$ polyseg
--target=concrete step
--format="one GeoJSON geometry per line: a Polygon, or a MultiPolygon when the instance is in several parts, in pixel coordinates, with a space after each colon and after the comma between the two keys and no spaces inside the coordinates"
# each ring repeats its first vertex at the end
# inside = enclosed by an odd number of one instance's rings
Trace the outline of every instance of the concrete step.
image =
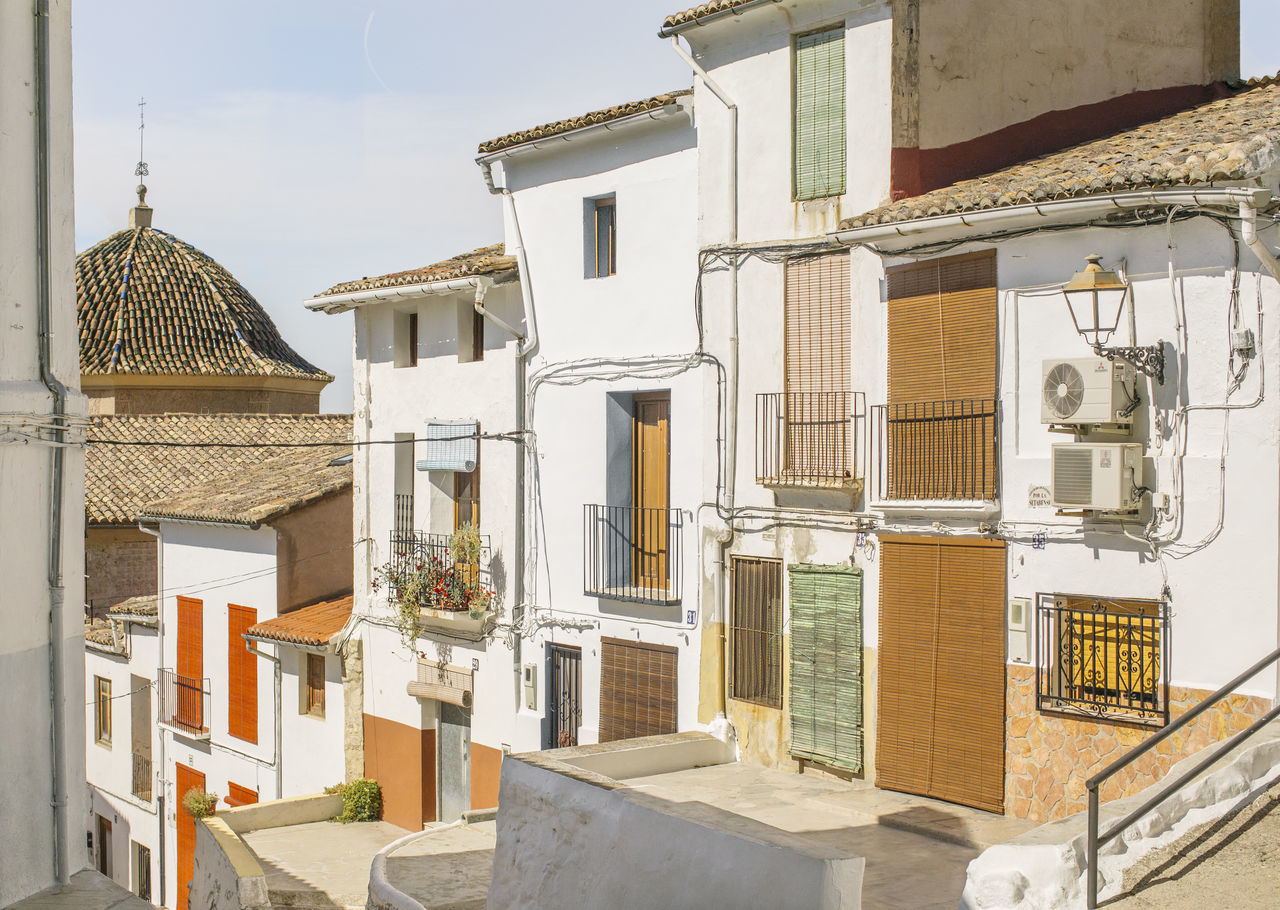
{"type": "Polygon", "coordinates": [[[364,904],[339,903],[323,891],[309,888],[293,889],[271,888],[268,893],[272,910],[364,910],[364,904]]]}

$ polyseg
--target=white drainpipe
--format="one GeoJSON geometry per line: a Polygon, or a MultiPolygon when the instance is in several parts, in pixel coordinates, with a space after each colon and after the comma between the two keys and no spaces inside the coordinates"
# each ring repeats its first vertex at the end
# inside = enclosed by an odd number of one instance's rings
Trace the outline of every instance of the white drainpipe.
{"type": "MultiPolygon", "coordinates": [[[[163,536],[161,527],[158,522],[154,531],[148,527],[140,520],[137,527],[143,532],[156,538],[157,590],[156,596],[157,664],[154,680],[157,710],[155,720],[159,721],[159,685],[164,667],[164,565],[163,536]]],[[[155,784],[159,830],[158,880],[160,901],[166,900],[165,885],[166,859],[165,842],[166,817],[165,808],[166,782],[165,773],[165,740],[163,729],[156,724],[159,752],[158,771],[155,784]]]]}
{"type": "Polygon", "coordinates": [[[245,641],[246,649],[251,653],[272,663],[274,671],[273,677],[275,710],[274,723],[274,764],[276,783],[276,796],[278,800],[284,798],[282,786],[283,779],[282,772],[282,667],[280,658],[260,650],[246,636],[245,641]]]}
{"type": "MultiPolygon", "coordinates": [[[[729,349],[726,376],[728,406],[726,416],[726,465],[724,495],[726,526],[717,536],[719,547],[719,570],[716,574],[716,611],[721,624],[719,646],[721,665],[721,714],[727,718],[727,680],[728,673],[727,646],[728,550],[735,537],[732,515],[735,504],[736,487],[739,392],[739,306],[737,254],[733,251],[729,269],[730,303],[729,349]]],[[[730,121],[728,183],[728,246],[733,247],[738,241],[738,109],[736,104],[710,76],[694,57],[681,46],[676,34],[670,36],[672,48],[691,68],[728,111],[730,121]]]]}
{"type": "MultiPolygon", "coordinates": [[[[1256,223],[1257,211],[1249,201],[1241,199],[1239,207],[1239,211],[1242,224],[1242,238],[1245,244],[1272,276],[1280,282],[1280,266],[1275,255],[1265,245],[1258,236],[1256,223]]],[[[1262,339],[1258,339],[1258,343],[1262,344],[1262,339]]]]}

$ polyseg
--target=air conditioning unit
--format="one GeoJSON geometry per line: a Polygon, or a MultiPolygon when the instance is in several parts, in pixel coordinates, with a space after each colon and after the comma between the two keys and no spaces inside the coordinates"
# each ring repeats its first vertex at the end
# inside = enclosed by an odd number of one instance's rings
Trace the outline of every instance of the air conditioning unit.
{"type": "Polygon", "coordinates": [[[1052,446],[1052,505],[1059,509],[1082,510],[1116,513],[1133,513],[1139,511],[1141,496],[1137,489],[1143,485],[1142,445],[1130,443],[1063,443],[1052,446]]]}
{"type": "Polygon", "coordinates": [[[478,423],[474,421],[431,421],[426,424],[425,439],[425,457],[416,460],[417,471],[447,471],[469,473],[475,470],[478,459],[478,423]]]}
{"type": "Polygon", "coordinates": [[[1046,424],[1131,426],[1136,372],[1130,364],[1119,362],[1113,363],[1103,358],[1045,359],[1042,364],[1041,405],[1041,421],[1046,424]]]}

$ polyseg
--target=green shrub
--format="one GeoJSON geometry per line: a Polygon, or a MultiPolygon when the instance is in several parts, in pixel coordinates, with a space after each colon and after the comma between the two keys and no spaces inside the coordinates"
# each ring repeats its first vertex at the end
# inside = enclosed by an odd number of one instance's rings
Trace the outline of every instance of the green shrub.
{"type": "Polygon", "coordinates": [[[340,792],[343,800],[343,809],[337,820],[344,823],[376,821],[381,818],[382,802],[379,784],[375,781],[367,779],[357,779],[341,786],[340,792]]]}
{"type": "Polygon", "coordinates": [[[191,817],[195,819],[200,819],[214,815],[219,797],[215,794],[207,792],[201,788],[196,787],[187,791],[182,800],[182,805],[191,817]]]}

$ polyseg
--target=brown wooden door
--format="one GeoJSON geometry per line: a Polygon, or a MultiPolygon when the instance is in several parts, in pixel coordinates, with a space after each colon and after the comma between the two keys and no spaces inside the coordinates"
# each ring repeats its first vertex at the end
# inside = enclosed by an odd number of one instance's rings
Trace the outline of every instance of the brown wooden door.
{"type": "Polygon", "coordinates": [[[669,481],[669,393],[638,393],[634,399],[633,436],[633,537],[632,558],[634,583],[637,587],[664,589],[667,581],[669,481]]]}
{"type": "Polygon", "coordinates": [[[601,668],[599,742],[677,732],[677,648],[610,638],[601,638],[601,668]]]}
{"type": "Polygon", "coordinates": [[[881,560],[879,684],[877,731],[877,786],[928,796],[995,812],[1003,812],[1005,734],[1005,550],[1003,542],[971,538],[882,537],[881,560]]]}
{"type": "Polygon", "coordinates": [[[203,717],[203,604],[201,600],[178,596],[177,601],[178,631],[177,638],[177,653],[174,709],[178,725],[190,730],[203,730],[207,725],[207,719],[203,717]]]}
{"type": "Polygon", "coordinates": [[[175,811],[177,831],[177,910],[188,910],[188,900],[189,886],[193,872],[193,856],[195,840],[194,820],[181,804],[186,793],[193,788],[205,789],[205,777],[203,773],[176,762],[176,796],[178,803],[175,811]]]}

